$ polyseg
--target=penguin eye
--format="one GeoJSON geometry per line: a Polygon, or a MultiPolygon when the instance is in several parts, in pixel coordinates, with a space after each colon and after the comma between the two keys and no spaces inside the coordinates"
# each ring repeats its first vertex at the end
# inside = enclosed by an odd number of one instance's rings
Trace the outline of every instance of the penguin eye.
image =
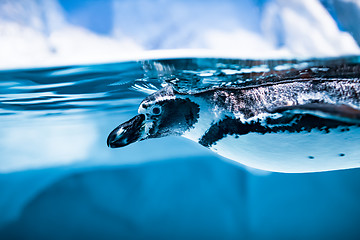
{"type": "Polygon", "coordinates": [[[150,113],[154,115],[158,115],[161,114],[162,111],[161,106],[156,105],[152,107],[150,111],[150,113]]]}

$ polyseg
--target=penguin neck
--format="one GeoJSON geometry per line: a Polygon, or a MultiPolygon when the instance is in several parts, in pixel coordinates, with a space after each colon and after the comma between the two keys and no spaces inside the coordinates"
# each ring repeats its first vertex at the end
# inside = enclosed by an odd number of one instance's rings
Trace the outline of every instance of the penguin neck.
{"type": "Polygon", "coordinates": [[[200,107],[199,115],[198,120],[194,125],[182,134],[181,136],[196,142],[200,142],[199,141],[212,125],[220,120],[224,117],[224,115],[223,111],[216,109],[205,99],[200,97],[190,96],[189,99],[199,105],[200,107]]]}

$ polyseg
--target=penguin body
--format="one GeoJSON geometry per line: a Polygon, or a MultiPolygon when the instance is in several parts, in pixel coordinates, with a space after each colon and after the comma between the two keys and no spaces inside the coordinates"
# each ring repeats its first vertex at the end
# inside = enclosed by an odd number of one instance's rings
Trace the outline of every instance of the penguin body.
{"type": "Polygon", "coordinates": [[[112,147],[121,147],[136,141],[173,135],[179,135],[197,142],[222,156],[251,167],[264,170],[279,172],[315,172],[360,167],[360,81],[356,79],[312,79],[295,79],[242,87],[216,88],[192,94],[181,93],[174,90],[172,86],[168,86],[149,96],[140,104],[139,115],[118,127],[109,135],[108,145],[112,147]]]}

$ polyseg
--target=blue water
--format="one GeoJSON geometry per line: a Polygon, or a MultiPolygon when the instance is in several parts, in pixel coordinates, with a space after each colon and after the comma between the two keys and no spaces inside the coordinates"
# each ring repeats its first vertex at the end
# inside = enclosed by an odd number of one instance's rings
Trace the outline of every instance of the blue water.
{"type": "Polygon", "coordinates": [[[250,81],[261,81],[261,71],[295,69],[338,62],[359,62],[358,56],[340,59],[324,60],[263,61],[220,59],[178,59],[155,61],[131,62],[98,65],[74,66],[4,71],[0,71],[0,90],[1,94],[0,111],[0,239],[183,239],[187,238],[222,239],[307,239],[359,238],[360,234],[360,196],[360,169],[306,174],[290,174],[270,173],[246,168],[218,156],[199,145],[179,137],[170,137],[139,142],[120,149],[111,149],[106,146],[106,139],[111,130],[137,113],[138,103],[151,92],[160,88],[165,82],[175,85],[179,91],[194,92],[204,89],[232,84],[245,85],[250,81]]]}

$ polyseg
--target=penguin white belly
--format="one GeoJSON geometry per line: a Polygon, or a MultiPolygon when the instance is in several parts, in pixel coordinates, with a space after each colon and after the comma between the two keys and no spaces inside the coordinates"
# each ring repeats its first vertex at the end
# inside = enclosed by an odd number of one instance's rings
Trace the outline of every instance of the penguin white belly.
{"type": "Polygon", "coordinates": [[[360,128],[355,126],[349,127],[349,131],[343,132],[337,129],[332,129],[329,133],[325,133],[318,130],[312,130],[311,132],[289,133],[284,132],[280,133],[268,133],[264,134],[258,133],[251,133],[239,136],[229,135],[217,141],[217,142],[209,148],[220,155],[250,167],[269,171],[293,173],[316,172],[360,167],[360,128]]]}

